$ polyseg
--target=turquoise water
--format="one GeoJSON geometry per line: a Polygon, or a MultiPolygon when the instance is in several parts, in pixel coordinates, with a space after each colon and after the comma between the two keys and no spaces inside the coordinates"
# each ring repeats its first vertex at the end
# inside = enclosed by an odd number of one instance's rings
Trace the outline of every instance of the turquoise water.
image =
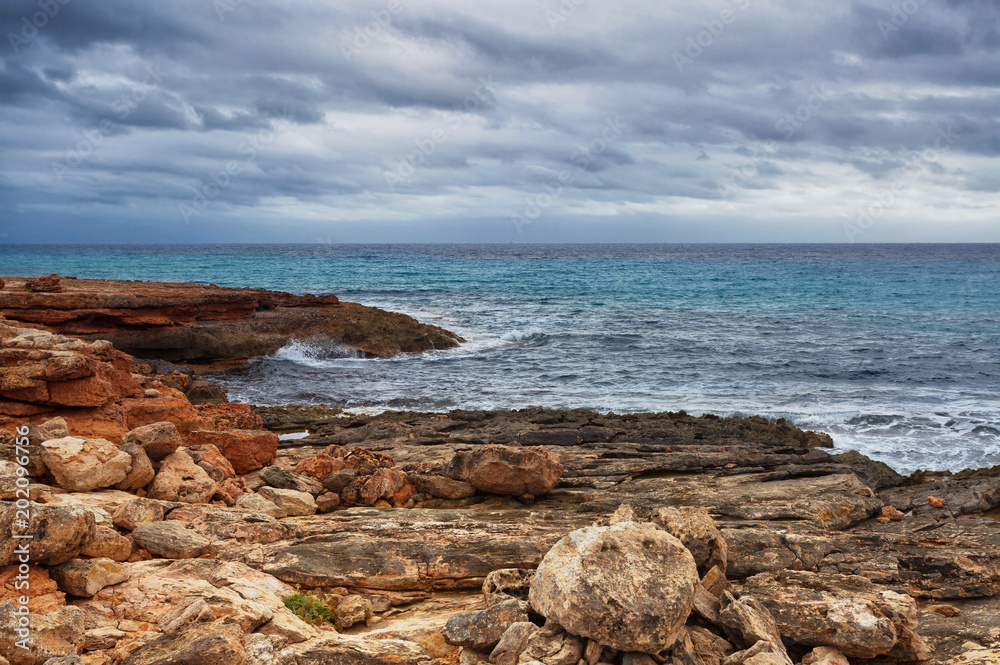
{"type": "Polygon", "coordinates": [[[604,411],[673,410],[786,417],[801,426],[831,432],[838,447],[859,449],[900,469],[982,467],[1000,462],[1000,245],[567,245],[509,245],[347,246],[317,245],[237,246],[0,246],[0,274],[59,274],[98,278],[193,281],[339,295],[344,299],[401,311],[457,332],[469,340],[464,347],[389,360],[358,360],[333,344],[304,340],[221,378],[236,399],[262,403],[323,402],[359,409],[517,408],[526,406],[589,407],[604,411]]]}

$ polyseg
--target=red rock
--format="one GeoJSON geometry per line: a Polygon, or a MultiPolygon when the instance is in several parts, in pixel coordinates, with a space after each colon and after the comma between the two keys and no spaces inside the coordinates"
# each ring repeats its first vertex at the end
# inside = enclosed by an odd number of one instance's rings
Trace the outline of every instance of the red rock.
{"type": "Polygon", "coordinates": [[[927,497],[928,504],[932,507],[936,508],[940,508],[944,506],[945,501],[943,498],[932,496],[927,497]]]}
{"type": "Polygon", "coordinates": [[[394,507],[403,507],[416,493],[416,488],[407,481],[402,488],[393,495],[390,501],[394,507]]]}
{"type": "Polygon", "coordinates": [[[336,471],[342,470],[347,467],[342,457],[332,457],[325,453],[322,453],[314,457],[307,458],[299,462],[295,469],[296,473],[312,477],[322,482],[327,476],[336,471]]]}
{"type": "Polygon", "coordinates": [[[61,282],[61,277],[57,274],[53,273],[48,275],[27,279],[24,284],[25,288],[30,292],[47,293],[57,293],[62,291],[61,282]]]}
{"type": "Polygon", "coordinates": [[[276,457],[279,439],[276,434],[263,430],[235,430],[221,431],[199,430],[191,433],[188,437],[188,444],[194,446],[213,444],[231,464],[236,473],[242,475],[259,469],[272,463],[276,457]]]}
{"type": "Polygon", "coordinates": [[[235,429],[248,430],[258,430],[263,428],[263,422],[259,415],[253,411],[250,405],[241,403],[202,404],[196,407],[198,414],[207,423],[205,429],[222,430],[231,430],[235,429]]]}

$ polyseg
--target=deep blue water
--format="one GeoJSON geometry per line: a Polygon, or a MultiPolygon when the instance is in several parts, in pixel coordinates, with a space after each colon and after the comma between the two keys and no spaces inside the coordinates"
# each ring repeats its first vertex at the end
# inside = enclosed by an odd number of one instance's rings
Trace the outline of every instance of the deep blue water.
{"type": "Polygon", "coordinates": [[[0,246],[0,275],[58,273],[93,278],[195,281],[339,295],[344,299],[401,311],[457,332],[470,341],[460,349],[385,360],[348,358],[338,347],[305,340],[221,378],[235,399],[261,403],[323,402],[360,409],[514,408],[527,406],[588,407],[604,411],[675,410],[784,416],[801,426],[831,432],[838,447],[855,448],[901,469],[981,467],[1000,463],[1000,245],[507,245],[349,246],[315,245],[135,246],[0,246]]]}

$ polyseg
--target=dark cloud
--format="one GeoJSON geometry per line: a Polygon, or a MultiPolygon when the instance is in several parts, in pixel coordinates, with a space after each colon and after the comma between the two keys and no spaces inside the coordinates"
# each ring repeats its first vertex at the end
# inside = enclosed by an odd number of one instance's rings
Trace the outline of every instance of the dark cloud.
{"type": "Polygon", "coordinates": [[[954,208],[949,229],[965,226],[974,237],[942,228],[942,239],[978,239],[995,216],[1000,148],[1000,8],[988,0],[853,0],[847,3],[782,0],[720,0],[684,5],[637,0],[614,3],[513,0],[479,2],[384,0],[334,3],[184,0],[162,3],[8,0],[0,6],[0,153],[0,241],[137,240],[310,240],[334,233],[342,239],[523,240],[591,239],[670,240],[682,228],[687,239],[749,238],[758,227],[764,239],[844,240],[842,225],[892,181],[906,181],[909,193],[867,239],[902,239],[908,224],[923,239],[938,222],[931,211],[954,208]],[[518,227],[508,222],[534,204],[541,215],[518,227]]]}

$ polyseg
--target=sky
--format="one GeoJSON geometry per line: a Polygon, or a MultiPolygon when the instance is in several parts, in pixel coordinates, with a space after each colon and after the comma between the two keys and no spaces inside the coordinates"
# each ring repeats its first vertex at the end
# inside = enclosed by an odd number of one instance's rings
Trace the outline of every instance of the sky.
{"type": "Polygon", "coordinates": [[[697,2],[564,0],[335,0],[2,0],[0,18],[0,242],[999,242],[1000,226],[1000,2],[984,0],[705,0],[697,2]]]}

